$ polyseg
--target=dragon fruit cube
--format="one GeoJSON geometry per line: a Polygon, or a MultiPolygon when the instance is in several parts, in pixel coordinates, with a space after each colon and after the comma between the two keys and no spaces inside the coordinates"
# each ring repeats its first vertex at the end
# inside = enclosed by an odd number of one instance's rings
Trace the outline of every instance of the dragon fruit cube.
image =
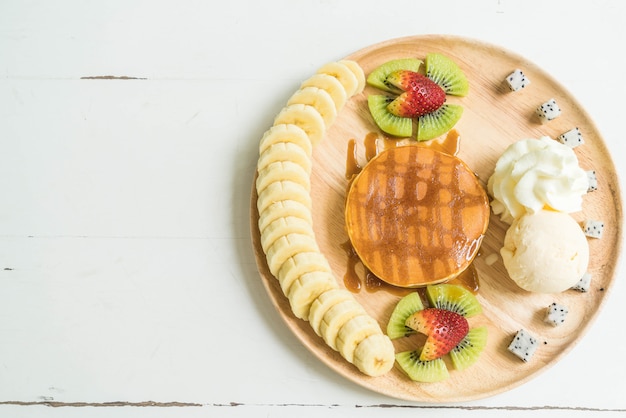
{"type": "Polygon", "coordinates": [[[557,326],[565,322],[566,317],[568,313],[568,308],[565,306],[554,302],[550,304],[546,310],[544,321],[554,326],[557,326]]]}
{"type": "Polygon", "coordinates": [[[515,69],[512,73],[507,76],[506,80],[509,87],[511,91],[517,91],[524,88],[531,83],[530,81],[520,69],[515,69]]]}
{"type": "Polygon", "coordinates": [[[604,223],[602,221],[589,219],[590,220],[586,220],[583,226],[583,230],[586,236],[599,239],[602,237],[604,227],[604,223]]]}
{"type": "Polygon", "coordinates": [[[587,192],[591,192],[597,190],[598,188],[598,183],[596,174],[595,170],[590,170],[586,172],[588,180],[588,188],[587,192]]]}
{"type": "Polygon", "coordinates": [[[576,147],[584,144],[584,140],[581,132],[579,128],[576,127],[558,136],[559,142],[572,148],[576,148],[576,147]]]}
{"type": "Polygon", "coordinates": [[[539,117],[548,121],[552,120],[556,118],[561,114],[561,110],[558,105],[555,99],[552,98],[546,102],[536,109],[536,112],[539,117]]]}
{"type": "Polygon", "coordinates": [[[592,277],[592,274],[588,272],[585,272],[581,278],[572,288],[574,290],[584,293],[589,291],[592,277]]]}
{"type": "Polygon", "coordinates": [[[515,336],[509,345],[508,350],[515,355],[525,362],[527,362],[531,359],[535,352],[538,347],[538,340],[525,330],[524,329],[520,329],[515,336]]]}

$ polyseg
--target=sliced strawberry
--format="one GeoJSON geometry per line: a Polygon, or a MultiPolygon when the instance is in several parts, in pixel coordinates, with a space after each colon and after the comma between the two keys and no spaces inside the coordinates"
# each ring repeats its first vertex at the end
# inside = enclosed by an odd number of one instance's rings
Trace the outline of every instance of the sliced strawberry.
{"type": "Polygon", "coordinates": [[[394,89],[394,88],[403,91],[416,91],[424,84],[428,82],[435,84],[431,79],[415,71],[400,69],[402,70],[397,70],[390,73],[385,80],[385,84],[394,89]]]}
{"type": "Polygon", "coordinates": [[[443,105],[446,99],[445,91],[441,87],[425,76],[416,72],[405,70],[399,70],[392,73],[387,77],[386,82],[390,86],[399,89],[402,93],[393,101],[388,105],[387,110],[396,116],[413,118],[436,111],[443,105]]]}
{"type": "Polygon", "coordinates": [[[420,360],[425,361],[436,359],[446,354],[454,348],[467,334],[469,330],[469,326],[465,317],[454,312],[437,308],[427,308],[411,315],[406,322],[406,326],[426,335],[427,339],[424,347],[420,355],[420,360]]]}

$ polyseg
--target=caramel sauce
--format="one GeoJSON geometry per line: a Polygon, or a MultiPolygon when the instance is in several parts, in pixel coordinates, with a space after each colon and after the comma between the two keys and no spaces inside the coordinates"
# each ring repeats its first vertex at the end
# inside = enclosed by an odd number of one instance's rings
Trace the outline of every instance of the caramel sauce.
{"type": "Polygon", "coordinates": [[[446,283],[463,286],[475,294],[478,293],[479,287],[479,278],[477,270],[473,262],[469,267],[456,277],[446,283]]]}
{"type": "MultiPolygon", "coordinates": [[[[359,292],[364,288],[369,292],[386,291],[393,294],[403,295],[415,289],[409,288],[394,286],[382,280],[369,270],[362,262],[349,240],[341,246],[348,258],[347,272],[344,276],[344,284],[347,289],[355,293],[359,292]],[[357,270],[358,266],[362,267],[362,279],[357,270]]],[[[419,142],[413,141],[407,142],[402,140],[392,139],[373,132],[368,133],[363,140],[363,145],[365,149],[365,159],[367,163],[383,150],[405,145],[417,146],[429,148],[454,156],[458,154],[460,147],[460,133],[453,129],[444,136],[429,141],[419,142]]],[[[354,179],[363,169],[357,159],[358,152],[356,140],[352,139],[348,142],[348,148],[346,162],[346,178],[350,185],[354,179]]],[[[479,286],[478,274],[474,265],[470,264],[460,275],[449,281],[449,283],[462,285],[474,293],[478,292],[479,286]]]]}
{"type": "Polygon", "coordinates": [[[353,179],[362,169],[358,162],[357,157],[357,152],[356,141],[352,138],[348,143],[348,147],[346,161],[346,165],[345,178],[349,181],[353,180],[353,179]]]}
{"type": "Polygon", "coordinates": [[[354,293],[359,293],[362,287],[361,279],[358,274],[356,270],[357,266],[360,262],[359,258],[351,244],[350,240],[340,245],[341,247],[346,253],[348,262],[346,272],[344,276],[344,286],[350,291],[354,293]]]}
{"type": "MultiPolygon", "coordinates": [[[[421,146],[429,148],[455,156],[459,153],[461,137],[457,130],[452,129],[444,136],[428,141],[417,142],[412,140],[408,142],[383,136],[376,132],[369,132],[363,140],[363,145],[365,149],[365,160],[368,162],[382,151],[392,148],[405,145],[421,146]]],[[[362,171],[362,166],[359,164],[357,155],[358,153],[357,144],[355,139],[350,139],[348,143],[346,162],[346,169],[345,176],[347,180],[351,180],[362,171]]]]}
{"type": "Polygon", "coordinates": [[[364,287],[367,292],[372,293],[380,291],[385,291],[394,295],[403,296],[415,290],[410,288],[404,288],[391,285],[385,282],[379,278],[364,266],[349,240],[342,244],[341,248],[345,251],[348,258],[347,270],[344,276],[344,285],[346,289],[354,293],[359,293],[364,287]],[[364,270],[362,279],[356,269],[360,266],[364,270]]]}
{"type": "Polygon", "coordinates": [[[460,149],[460,135],[458,131],[454,129],[452,129],[444,136],[429,141],[417,142],[417,146],[422,146],[442,152],[443,152],[449,155],[455,156],[459,153],[460,149]]]}
{"type": "MultiPolygon", "coordinates": [[[[379,145],[379,135],[374,132],[369,132],[366,136],[363,142],[365,147],[365,157],[368,162],[373,158],[380,152],[379,145]]],[[[386,149],[387,144],[383,143],[383,149],[386,149]]]]}

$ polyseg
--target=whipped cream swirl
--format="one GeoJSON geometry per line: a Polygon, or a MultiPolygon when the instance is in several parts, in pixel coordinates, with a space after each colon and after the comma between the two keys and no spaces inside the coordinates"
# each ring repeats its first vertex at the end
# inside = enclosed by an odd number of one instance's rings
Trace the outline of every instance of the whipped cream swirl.
{"type": "Polygon", "coordinates": [[[582,210],[582,196],[588,192],[588,178],[586,173],[579,165],[577,157],[571,148],[548,137],[542,137],[538,139],[525,139],[512,144],[504,152],[496,163],[495,171],[488,181],[488,191],[493,199],[491,203],[494,214],[499,215],[504,222],[510,223],[526,213],[535,213],[543,209],[548,209],[568,213],[576,212],[582,210]]]}

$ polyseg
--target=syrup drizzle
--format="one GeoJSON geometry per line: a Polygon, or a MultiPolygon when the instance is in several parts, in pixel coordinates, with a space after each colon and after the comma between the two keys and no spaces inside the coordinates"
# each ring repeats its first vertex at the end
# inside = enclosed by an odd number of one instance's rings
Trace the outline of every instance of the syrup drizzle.
{"type": "Polygon", "coordinates": [[[479,292],[479,278],[477,270],[473,263],[468,266],[468,268],[461,273],[456,277],[448,281],[447,283],[463,286],[475,294],[479,292]]]}
{"type": "Polygon", "coordinates": [[[382,280],[364,266],[349,240],[340,246],[346,253],[348,261],[347,268],[344,278],[344,286],[350,291],[354,293],[358,293],[364,288],[367,292],[372,293],[380,291],[386,291],[394,295],[403,296],[415,290],[410,288],[404,288],[391,285],[382,280]],[[358,272],[359,267],[363,270],[363,279],[358,272]]]}
{"type": "MultiPolygon", "coordinates": [[[[409,142],[405,140],[394,139],[381,135],[376,132],[369,132],[362,141],[365,149],[365,161],[368,162],[379,153],[384,150],[400,146],[420,146],[429,148],[455,156],[457,155],[460,149],[460,135],[457,130],[453,129],[444,136],[429,141],[417,142],[412,140],[409,142]]],[[[355,139],[350,139],[348,145],[345,176],[347,180],[351,180],[360,173],[362,167],[358,160],[358,154],[357,143],[355,139]]]]}

